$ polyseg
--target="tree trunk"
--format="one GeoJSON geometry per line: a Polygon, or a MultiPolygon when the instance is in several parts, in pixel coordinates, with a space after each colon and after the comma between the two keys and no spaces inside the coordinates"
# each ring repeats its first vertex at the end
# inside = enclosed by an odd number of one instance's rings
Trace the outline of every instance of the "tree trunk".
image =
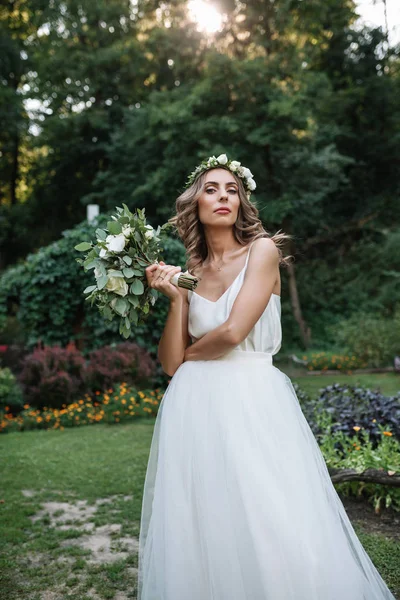
{"type": "MultiPolygon", "coordinates": [[[[309,347],[311,339],[311,330],[303,318],[299,296],[298,292],[294,265],[291,262],[287,267],[288,276],[289,292],[293,313],[300,330],[301,338],[305,348],[309,347]]],[[[290,254],[294,254],[294,249],[292,244],[289,244],[290,254]]]]}

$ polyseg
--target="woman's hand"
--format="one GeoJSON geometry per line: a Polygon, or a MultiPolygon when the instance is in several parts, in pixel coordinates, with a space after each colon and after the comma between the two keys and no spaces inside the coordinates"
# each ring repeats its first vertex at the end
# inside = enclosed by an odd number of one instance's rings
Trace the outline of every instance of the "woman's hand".
{"type": "Polygon", "coordinates": [[[145,269],[146,277],[149,287],[155,289],[165,295],[171,300],[177,299],[181,295],[178,287],[171,283],[170,280],[175,274],[181,271],[181,266],[166,265],[162,260],[158,263],[154,263],[145,269]]]}

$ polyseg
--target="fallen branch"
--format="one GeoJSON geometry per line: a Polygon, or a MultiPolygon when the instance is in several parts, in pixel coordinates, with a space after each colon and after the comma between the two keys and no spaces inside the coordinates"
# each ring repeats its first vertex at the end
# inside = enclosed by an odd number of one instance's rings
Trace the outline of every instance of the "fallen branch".
{"type": "Polygon", "coordinates": [[[387,471],[382,469],[375,469],[369,468],[359,474],[355,469],[344,469],[328,468],[331,479],[333,483],[339,483],[349,481],[362,481],[368,483],[375,483],[393,486],[394,487],[400,487],[400,472],[387,471]]]}

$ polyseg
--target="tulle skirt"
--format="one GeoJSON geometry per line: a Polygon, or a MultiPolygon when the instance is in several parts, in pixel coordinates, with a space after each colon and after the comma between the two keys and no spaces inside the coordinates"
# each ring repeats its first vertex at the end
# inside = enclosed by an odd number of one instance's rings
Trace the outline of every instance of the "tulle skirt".
{"type": "Polygon", "coordinates": [[[155,423],[144,488],[139,545],[138,600],[395,600],[358,539],[332,483],[322,454],[302,411],[290,379],[273,365],[271,353],[233,351],[218,359],[185,362],[177,370],[164,394],[155,423]]]}

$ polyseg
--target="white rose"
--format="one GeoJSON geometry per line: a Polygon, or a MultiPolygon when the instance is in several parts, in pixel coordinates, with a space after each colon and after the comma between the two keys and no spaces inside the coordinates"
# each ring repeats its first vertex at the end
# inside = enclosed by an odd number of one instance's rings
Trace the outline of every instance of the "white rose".
{"type": "Polygon", "coordinates": [[[94,272],[95,277],[96,279],[100,278],[102,273],[100,269],[97,267],[95,267],[94,272]]]}
{"type": "Polygon", "coordinates": [[[144,226],[146,227],[144,228],[151,230],[153,230],[153,227],[149,224],[148,224],[144,226]]]}
{"type": "Polygon", "coordinates": [[[133,230],[130,226],[127,226],[123,228],[122,232],[125,237],[129,237],[133,230]]]}
{"type": "Polygon", "coordinates": [[[109,254],[106,249],[102,248],[101,247],[99,255],[101,258],[105,258],[108,257],[109,254]]]}
{"type": "Polygon", "coordinates": [[[153,235],[155,235],[153,230],[149,230],[147,231],[146,231],[144,235],[145,235],[145,238],[150,240],[151,239],[155,236],[153,235]]]}
{"type": "Polygon", "coordinates": [[[255,179],[249,178],[247,180],[247,185],[248,187],[252,192],[255,188],[256,190],[256,184],[254,180],[255,179]]]}
{"type": "Polygon", "coordinates": [[[226,154],[222,154],[217,157],[217,161],[221,164],[225,165],[228,161],[227,155],[226,154]]]}
{"type": "Polygon", "coordinates": [[[233,171],[235,171],[240,167],[241,163],[237,161],[232,161],[230,164],[229,168],[233,171]]]}
{"type": "Polygon", "coordinates": [[[126,239],[123,233],[116,235],[108,235],[105,242],[108,250],[114,252],[118,253],[122,251],[124,248],[126,243],[126,239]]]}
{"type": "Polygon", "coordinates": [[[126,296],[128,293],[129,289],[128,285],[125,280],[121,277],[109,277],[109,279],[106,285],[106,289],[115,293],[118,295],[122,296],[126,296]]]}

